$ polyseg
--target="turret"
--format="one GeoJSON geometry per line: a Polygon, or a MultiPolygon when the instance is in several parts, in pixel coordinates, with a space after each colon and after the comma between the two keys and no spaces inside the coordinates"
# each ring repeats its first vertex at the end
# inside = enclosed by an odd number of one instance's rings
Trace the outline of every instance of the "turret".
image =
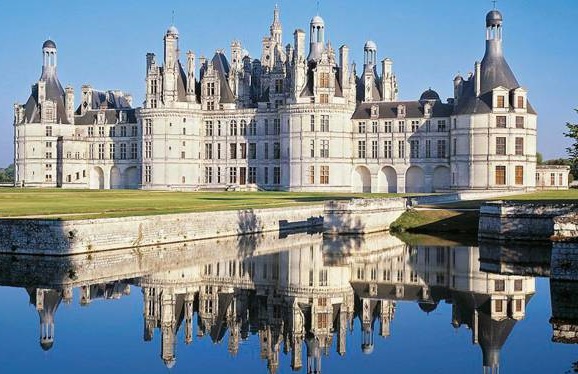
{"type": "Polygon", "coordinates": [[[282,27],[280,22],[279,13],[279,9],[277,5],[276,5],[274,9],[274,13],[273,22],[271,26],[270,27],[270,33],[273,40],[279,45],[282,43],[282,27]]]}
{"type": "Polygon", "coordinates": [[[187,79],[186,96],[187,102],[196,102],[195,91],[195,85],[196,81],[195,80],[195,54],[191,51],[187,51],[187,79]]]}
{"type": "Polygon", "coordinates": [[[311,20],[310,25],[310,49],[309,54],[307,58],[308,61],[316,61],[320,59],[322,52],[324,48],[324,32],[325,26],[324,21],[321,17],[317,15],[311,20]]]}

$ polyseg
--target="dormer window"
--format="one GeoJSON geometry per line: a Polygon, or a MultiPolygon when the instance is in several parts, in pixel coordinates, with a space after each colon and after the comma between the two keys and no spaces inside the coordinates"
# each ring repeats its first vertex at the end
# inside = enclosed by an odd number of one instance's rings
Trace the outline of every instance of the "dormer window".
{"type": "Polygon", "coordinates": [[[502,95],[498,95],[496,104],[497,108],[505,108],[505,97],[502,95]]]}
{"type": "Polygon", "coordinates": [[[98,115],[98,123],[102,124],[105,123],[105,113],[103,112],[99,112],[98,115]]]}
{"type": "Polygon", "coordinates": [[[208,82],[207,85],[207,95],[210,96],[214,96],[215,94],[215,83],[213,82],[208,82]]]}
{"type": "Polygon", "coordinates": [[[516,107],[520,109],[523,109],[525,107],[524,102],[524,97],[522,96],[517,96],[517,103],[516,107]]]}
{"type": "Polygon", "coordinates": [[[127,116],[126,112],[122,111],[120,111],[119,114],[119,122],[124,123],[127,121],[127,116]]]}
{"type": "Polygon", "coordinates": [[[405,108],[405,106],[400,104],[397,108],[397,113],[398,117],[405,117],[406,113],[405,108]]]}
{"type": "Polygon", "coordinates": [[[379,115],[379,106],[377,105],[372,105],[371,108],[371,117],[373,118],[377,118],[379,115]]]}

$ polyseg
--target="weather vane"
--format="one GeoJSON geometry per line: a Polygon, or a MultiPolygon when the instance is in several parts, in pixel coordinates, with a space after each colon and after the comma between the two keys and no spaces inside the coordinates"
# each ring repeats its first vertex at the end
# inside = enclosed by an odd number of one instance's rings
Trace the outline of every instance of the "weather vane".
{"type": "Polygon", "coordinates": [[[171,24],[174,25],[174,15],[175,13],[173,8],[172,13],[172,15],[171,24]]]}
{"type": "Polygon", "coordinates": [[[316,1],[317,11],[317,15],[319,15],[319,11],[320,1],[318,0],[316,1]]]}
{"type": "Polygon", "coordinates": [[[493,9],[496,9],[496,4],[497,0],[492,0],[493,5],[493,9]]]}

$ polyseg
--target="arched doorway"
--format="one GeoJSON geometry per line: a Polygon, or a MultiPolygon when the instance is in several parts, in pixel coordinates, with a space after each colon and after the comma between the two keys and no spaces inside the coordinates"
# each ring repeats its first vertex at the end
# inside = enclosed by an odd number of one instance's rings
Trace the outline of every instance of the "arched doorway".
{"type": "Polygon", "coordinates": [[[119,189],[123,188],[121,176],[119,168],[115,166],[114,165],[111,169],[110,174],[110,189],[119,189]]]}
{"type": "Polygon", "coordinates": [[[98,166],[95,166],[91,169],[90,174],[90,189],[104,189],[104,173],[102,169],[98,166]]]}
{"type": "Polygon", "coordinates": [[[125,170],[123,174],[123,182],[124,188],[129,189],[138,189],[138,188],[140,184],[140,174],[138,173],[138,169],[135,165],[134,167],[130,167],[125,170]]]}
{"type": "Polygon", "coordinates": [[[371,176],[370,172],[368,168],[364,166],[359,166],[355,168],[352,177],[352,188],[353,192],[358,192],[371,193],[371,176]]]}
{"type": "Polygon", "coordinates": [[[437,190],[445,190],[449,189],[450,185],[450,169],[445,166],[439,166],[434,169],[433,176],[433,187],[434,191],[437,190]]]}
{"type": "Polygon", "coordinates": [[[425,176],[424,172],[420,167],[416,166],[412,166],[406,171],[405,186],[405,191],[408,193],[416,193],[425,192],[425,176]]]}
{"type": "Polygon", "coordinates": [[[379,192],[388,193],[397,193],[397,174],[394,168],[389,166],[384,166],[381,170],[379,174],[378,181],[378,186],[379,192]]]}

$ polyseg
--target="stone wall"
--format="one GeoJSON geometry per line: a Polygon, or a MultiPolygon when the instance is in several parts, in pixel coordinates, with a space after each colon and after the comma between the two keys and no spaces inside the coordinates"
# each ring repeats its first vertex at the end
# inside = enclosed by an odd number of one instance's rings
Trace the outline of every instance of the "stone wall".
{"type": "Polygon", "coordinates": [[[483,204],[480,209],[480,217],[478,234],[479,238],[483,238],[505,240],[549,240],[554,233],[554,218],[560,216],[578,208],[578,205],[574,204],[533,203],[525,202],[496,201],[483,204]]]}
{"type": "Polygon", "coordinates": [[[57,220],[32,220],[6,219],[0,220],[0,252],[18,254],[38,254],[65,255],[124,248],[229,236],[246,235],[247,243],[251,242],[250,236],[257,233],[290,229],[309,228],[322,226],[323,204],[300,207],[210,212],[102,219],[61,221],[57,220]]]}
{"type": "Polygon", "coordinates": [[[330,201],[325,204],[324,215],[323,230],[325,234],[362,234],[388,230],[390,225],[406,211],[407,200],[404,198],[386,198],[382,199],[355,199],[348,201],[330,201]]]}

